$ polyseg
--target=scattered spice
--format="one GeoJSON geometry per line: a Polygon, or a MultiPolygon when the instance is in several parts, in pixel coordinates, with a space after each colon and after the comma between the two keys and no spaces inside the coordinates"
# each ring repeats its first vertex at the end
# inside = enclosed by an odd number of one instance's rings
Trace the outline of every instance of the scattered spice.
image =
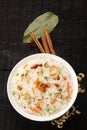
{"type": "MultiPolygon", "coordinates": [[[[67,111],[64,115],[57,119],[52,120],[51,123],[53,125],[57,125],[58,128],[63,128],[64,124],[64,122],[65,122],[72,116],[76,114],[80,114],[81,113],[78,109],[78,106],[73,105],[70,110],[67,111]]],[[[83,73],[79,73],[77,76],[79,89],[79,93],[83,93],[81,94],[85,93],[85,89],[82,88],[82,86],[81,82],[85,76],[83,73]]]]}
{"type": "Polygon", "coordinates": [[[57,87],[59,87],[59,84],[57,83],[53,84],[57,87]]]}
{"type": "Polygon", "coordinates": [[[79,93],[83,93],[81,94],[85,93],[85,89],[83,87],[82,83],[81,83],[85,76],[85,74],[81,73],[79,73],[77,77],[79,84],[78,85],[78,89],[79,93]]]}
{"type": "Polygon", "coordinates": [[[58,74],[57,76],[57,80],[60,80],[60,78],[58,74]]]}
{"type": "Polygon", "coordinates": [[[66,120],[68,119],[73,115],[82,113],[76,108],[78,107],[73,105],[71,109],[64,114],[64,115],[57,119],[55,119],[52,121],[51,122],[52,125],[58,124],[57,125],[58,128],[63,128],[64,122],[68,121],[66,120]]]}

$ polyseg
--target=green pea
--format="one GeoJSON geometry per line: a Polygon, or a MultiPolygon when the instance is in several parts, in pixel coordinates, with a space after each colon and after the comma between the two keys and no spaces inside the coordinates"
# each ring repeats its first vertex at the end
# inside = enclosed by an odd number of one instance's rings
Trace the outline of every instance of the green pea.
{"type": "Polygon", "coordinates": [[[15,97],[16,93],[15,89],[12,93],[13,97],[14,95],[15,97]]]}

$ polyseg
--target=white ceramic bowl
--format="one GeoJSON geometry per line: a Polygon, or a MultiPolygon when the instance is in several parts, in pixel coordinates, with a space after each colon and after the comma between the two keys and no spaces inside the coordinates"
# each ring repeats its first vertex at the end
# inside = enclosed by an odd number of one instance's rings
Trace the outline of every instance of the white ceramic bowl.
{"type": "Polygon", "coordinates": [[[50,54],[42,53],[37,54],[31,55],[25,58],[18,62],[12,70],[9,76],[7,84],[7,91],[8,97],[10,101],[11,104],[16,111],[24,117],[27,117],[25,118],[30,119],[36,121],[48,121],[58,118],[68,111],[72,106],[76,99],[78,91],[78,83],[77,78],[75,72],[69,63],[67,63],[64,59],[54,55],[50,54]],[[32,115],[28,115],[30,114],[24,111],[23,110],[23,109],[19,107],[13,98],[11,91],[11,82],[13,75],[14,77],[15,72],[18,67],[19,66],[25,63],[30,60],[33,60],[39,57],[40,57],[42,59],[44,57],[53,59],[57,61],[58,63],[58,61],[62,63],[67,67],[70,72],[72,76],[72,80],[74,89],[72,97],[69,103],[66,107],[66,108],[55,114],[47,117],[48,116],[44,117],[32,115]]]}

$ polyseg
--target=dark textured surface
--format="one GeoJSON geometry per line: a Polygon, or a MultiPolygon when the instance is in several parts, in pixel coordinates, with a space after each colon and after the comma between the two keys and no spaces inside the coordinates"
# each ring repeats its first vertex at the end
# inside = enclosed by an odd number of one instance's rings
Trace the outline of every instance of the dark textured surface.
{"type": "MultiPolygon", "coordinates": [[[[55,129],[55,130],[59,129],[55,126],[51,126],[50,122],[45,122],[41,123],[28,120],[19,115],[12,107],[8,99],[7,94],[6,87],[7,79],[11,70],[18,61],[27,56],[39,52],[38,48],[33,48],[29,45],[25,44],[22,43],[23,35],[24,31],[28,25],[34,18],[43,13],[47,11],[52,11],[58,15],[60,19],[60,21],[58,25],[55,29],[51,34],[51,35],[57,55],[61,56],[63,58],[69,62],[77,73],[82,72],[86,74],[83,84],[87,91],[87,36],[87,16],[86,1],[80,0],[42,0],[23,0],[25,1],[19,0],[15,1],[9,0],[1,0],[0,3],[0,130],[41,130],[47,129],[51,130],[55,129]]],[[[77,130],[77,129],[81,130],[85,130],[87,125],[87,94],[82,95],[80,93],[77,98],[76,102],[79,106],[79,110],[83,113],[82,114],[78,116],[74,116],[67,121],[64,125],[64,126],[63,130],[77,130]]]]}

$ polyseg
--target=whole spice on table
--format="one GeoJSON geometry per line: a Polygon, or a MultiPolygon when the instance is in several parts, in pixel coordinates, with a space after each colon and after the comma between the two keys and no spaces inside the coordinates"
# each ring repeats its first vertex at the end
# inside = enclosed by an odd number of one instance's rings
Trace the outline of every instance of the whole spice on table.
{"type": "Polygon", "coordinates": [[[37,38],[37,39],[41,38],[41,35],[42,37],[44,33],[43,32],[44,28],[47,28],[49,32],[49,33],[53,31],[54,27],[55,28],[59,21],[59,17],[55,14],[52,12],[47,12],[43,14],[42,14],[33,20],[31,24],[29,24],[29,25],[25,31],[23,37],[23,43],[31,43],[32,41],[32,39],[30,35],[29,34],[30,32],[34,32],[36,34],[37,38]]]}
{"type": "MultiPolygon", "coordinates": [[[[51,123],[53,125],[57,125],[58,128],[63,128],[65,122],[72,116],[76,114],[80,114],[82,112],[79,111],[77,106],[73,105],[71,109],[67,111],[64,115],[57,119],[52,120],[51,123]]],[[[78,92],[83,94],[84,93],[86,92],[84,88],[81,88],[82,84],[81,82],[85,76],[83,73],[79,73],[77,76],[78,81],[79,91],[78,92]]]]}

